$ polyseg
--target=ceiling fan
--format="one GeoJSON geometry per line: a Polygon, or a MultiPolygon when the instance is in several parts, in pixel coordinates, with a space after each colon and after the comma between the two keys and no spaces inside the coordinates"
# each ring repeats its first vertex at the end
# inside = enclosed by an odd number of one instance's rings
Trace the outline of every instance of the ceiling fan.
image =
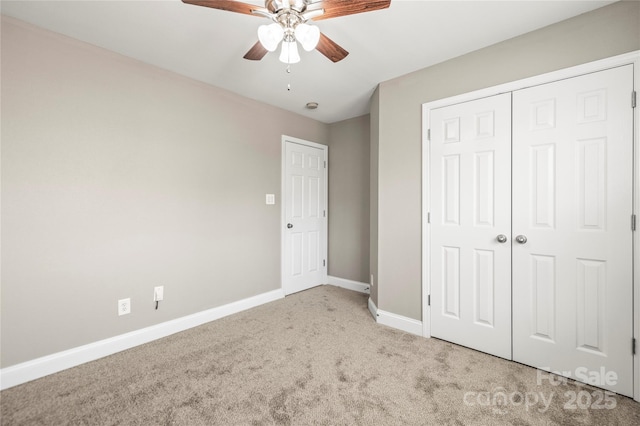
{"type": "Polygon", "coordinates": [[[377,10],[389,7],[391,0],[265,0],[265,6],[261,7],[251,4],[230,0],[182,0],[184,3],[267,18],[274,22],[269,25],[261,25],[258,30],[259,41],[244,55],[244,59],[255,60],[261,60],[268,52],[276,50],[281,41],[282,46],[280,60],[288,64],[299,62],[300,58],[297,48],[297,41],[307,52],[315,49],[335,63],[345,58],[349,53],[336,43],[320,32],[318,27],[308,24],[308,22],[377,10]]]}

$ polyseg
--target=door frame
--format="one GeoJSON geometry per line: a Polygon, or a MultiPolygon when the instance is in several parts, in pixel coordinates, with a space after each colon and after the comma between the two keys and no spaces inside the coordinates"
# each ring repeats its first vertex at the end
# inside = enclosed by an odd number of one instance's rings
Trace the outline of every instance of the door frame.
{"type": "MultiPolygon", "coordinates": [[[[629,64],[634,65],[634,91],[638,92],[640,81],[640,50],[523,79],[422,104],[422,266],[422,313],[423,335],[426,339],[431,337],[430,309],[429,300],[431,285],[429,278],[430,248],[430,226],[429,222],[430,202],[429,152],[430,118],[430,111],[434,109],[540,85],[629,64]]],[[[635,273],[640,269],[640,232],[639,226],[633,234],[633,336],[636,342],[636,352],[633,358],[634,378],[634,400],[640,402],[640,274],[635,273]]],[[[638,216],[640,208],[640,104],[633,110],[633,150],[634,154],[633,175],[633,213],[638,216]]]]}
{"type": "Polygon", "coordinates": [[[323,281],[327,282],[328,260],[328,220],[329,216],[328,193],[328,162],[328,146],[305,140],[285,135],[282,135],[281,140],[281,210],[280,221],[281,245],[280,256],[281,260],[280,271],[280,276],[281,288],[284,294],[285,288],[285,254],[287,234],[286,233],[286,205],[287,201],[286,184],[286,143],[292,143],[322,150],[324,154],[325,162],[323,185],[324,189],[322,195],[326,213],[323,219],[323,224],[320,239],[321,247],[320,251],[325,262],[322,268],[323,281]]]}

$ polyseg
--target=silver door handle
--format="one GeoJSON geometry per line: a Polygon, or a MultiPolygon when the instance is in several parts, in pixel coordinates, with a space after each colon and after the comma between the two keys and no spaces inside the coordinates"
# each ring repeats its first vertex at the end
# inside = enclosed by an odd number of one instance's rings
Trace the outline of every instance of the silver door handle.
{"type": "Polygon", "coordinates": [[[525,244],[527,241],[527,237],[523,235],[519,235],[514,239],[520,244],[525,244]]]}
{"type": "Polygon", "coordinates": [[[293,224],[289,223],[287,224],[287,228],[291,229],[292,227],[293,229],[293,224]]]}
{"type": "Polygon", "coordinates": [[[502,234],[499,234],[496,238],[496,240],[500,243],[504,243],[508,240],[507,239],[506,235],[502,234]]]}

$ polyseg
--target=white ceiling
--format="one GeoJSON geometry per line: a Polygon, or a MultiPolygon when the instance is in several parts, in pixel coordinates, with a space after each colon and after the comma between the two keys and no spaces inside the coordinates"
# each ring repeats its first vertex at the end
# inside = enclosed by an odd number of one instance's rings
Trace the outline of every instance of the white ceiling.
{"type": "MultiPolygon", "coordinates": [[[[370,96],[379,83],[586,12],[614,2],[573,0],[565,1],[469,1],[393,0],[389,9],[319,21],[320,30],[351,53],[345,59],[335,64],[316,51],[305,52],[300,48],[301,62],[291,66],[291,74],[285,72],[285,65],[278,61],[277,52],[268,54],[262,61],[249,61],[241,58],[257,40],[257,26],[270,22],[264,18],[184,4],[179,0],[100,1],[96,0],[72,1],[9,1],[1,0],[1,13],[63,34],[254,99],[328,123],[362,115],[368,112],[370,96]],[[308,110],[303,107],[309,100],[320,103],[318,110],[308,110]]],[[[247,2],[263,5],[260,0],[247,2]]]]}

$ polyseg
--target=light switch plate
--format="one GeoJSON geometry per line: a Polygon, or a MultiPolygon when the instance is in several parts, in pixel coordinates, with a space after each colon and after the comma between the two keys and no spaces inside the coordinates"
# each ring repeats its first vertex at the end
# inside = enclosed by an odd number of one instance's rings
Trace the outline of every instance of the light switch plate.
{"type": "Polygon", "coordinates": [[[274,205],[275,203],[275,194],[266,194],[266,204],[269,205],[274,205]]]}

